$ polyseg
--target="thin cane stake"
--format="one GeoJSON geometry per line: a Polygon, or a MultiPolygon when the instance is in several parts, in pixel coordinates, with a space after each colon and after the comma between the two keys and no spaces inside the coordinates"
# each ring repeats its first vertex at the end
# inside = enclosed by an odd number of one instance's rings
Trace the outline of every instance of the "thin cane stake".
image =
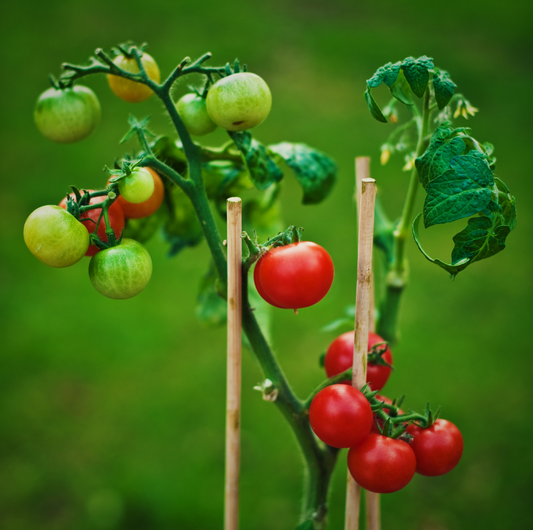
{"type": "Polygon", "coordinates": [[[227,395],[226,418],[225,521],[224,530],[237,530],[238,526],[239,478],[240,450],[240,420],[241,398],[241,337],[242,315],[242,242],[241,238],[242,226],[242,204],[241,199],[236,197],[227,199],[227,226],[228,272],[227,339],[227,395]]]}
{"type": "MultiPolygon", "coordinates": [[[[379,494],[367,491],[365,496],[366,498],[367,530],[380,530],[380,507],[379,494]]],[[[370,178],[370,157],[358,157],[355,159],[356,165],[356,196],[358,212],[360,213],[362,181],[365,178],[370,178]]],[[[374,280],[372,276],[371,287],[369,326],[369,331],[375,332],[374,280]]]]}
{"type": "MultiPolygon", "coordinates": [[[[372,276],[372,260],[374,217],[374,210],[376,190],[375,180],[363,177],[362,181],[359,220],[358,257],[354,348],[352,385],[360,390],[366,382],[366,376],[370,307],[372,276]]],[[[347,492],[345,530],[357,530],[359,525],[360,488],[349,473],[347,492]]]]}

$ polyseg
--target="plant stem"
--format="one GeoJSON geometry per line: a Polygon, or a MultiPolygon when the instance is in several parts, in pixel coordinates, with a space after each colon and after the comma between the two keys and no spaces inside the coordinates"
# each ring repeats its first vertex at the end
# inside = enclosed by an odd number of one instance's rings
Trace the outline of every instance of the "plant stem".
{"type": "MultiPolygon", "coordinates": [[[[398,341],[397,327],[400,300],[402,293],[407,283],[408,271],[405,255],[405,243],[410,231],[410,226],[419,183],[417,168],[413,166],[406,198],[401,216],[393,233],[393,246],[392,261],[388,267],[384,297],[380,305],[380,317],[377,327],[377,333],[387,341],[393,344],[398,341]]],[[[428,133],[430,113],[429,104],[430,94],[428,86],[424,95],[422,115],[419,122],[419,133],[416,151],[416,157],[421,156],[426,148],[426,137],[428,133]]]]}

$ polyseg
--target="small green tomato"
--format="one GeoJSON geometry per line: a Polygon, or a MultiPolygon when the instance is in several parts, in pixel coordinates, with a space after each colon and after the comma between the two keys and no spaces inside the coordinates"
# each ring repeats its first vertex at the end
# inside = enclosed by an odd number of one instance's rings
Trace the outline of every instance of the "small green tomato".
{"type": "Polygon", "coordinates": [[[36,124],[41,133],[50,140],[60,143],[71,143],[84,139],[92,133],[100,122],[101,112],[100,104],[94,92],[85,86],[76,85],[72,87],[61,89],[51,88],[42,93],[37,102],[34,114],[36,124]]]}
{"type": "Polygon", "coordinates": [[[82,259],[89,247],[89,231],[75,217],[59,206],[53,205],[47,205],[37,209],[30,214],[24,226],[24,240],[30,252],[42,262],[52,267],[62,268],[70,266],[82,259]]]}
{"type": "Polygon", "coordinates": [[[92,257],[89,267],[89,276],[94,287],[105,296],[112,299],[125,299],[133,297],[142,291],[149,282],[152,272],[152,263],[150,255],[144,246],[136,240],[124,238],[120,245],[103,250],[92,257]]]}
{"type": "Polygon", "coordinates": [[[118,188],[121,196],[128,202],[136,204],[141,203],[149,199],[154,191],[154,180],[150,172],[145,168],[137,167],[127,176],[119,181],[118,188]]]}
{"type": "Polygon", "coordinates": [[[262,123],[270,112],[272,101],[271,94],[268,86],[262,78],[252,73],[240,72],[223,78],[216,82],[209,90],[206,101],[207,111],[212,120],[221,127],[229,131],[240,131],[252,128],[262,123]]]}
{"type": "Polygon", "coordinates": [[[177,110],[188,132],[193,135],[198,136],[202,136],[213,132],[217,126],[210,118],[206,108],[206,99],[195,94],[191,93],[180,98],[176,105],[177,110]]]}

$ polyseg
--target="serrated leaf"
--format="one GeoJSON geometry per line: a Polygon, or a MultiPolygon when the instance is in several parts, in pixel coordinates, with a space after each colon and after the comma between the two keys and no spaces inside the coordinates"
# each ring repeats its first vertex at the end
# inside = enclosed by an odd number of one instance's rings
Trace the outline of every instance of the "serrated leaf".
{"type": "Polygon", "coordinates": [[[171,184],[167,189],[166,196],[169,206],[169,216],[167,222],[165,223],[163,233],[165,238],[171,245],[168,255],[172,257],[188,246],[195,246],[200,243],[203,237],[203,231],[193,206],[190,200],[179,186],[171,184]]]}
{"type": "Polygon", "coordinates": [[[294,172],[297,179],[303,190],[303,204],[316,204],[322,201],[330,192],[336,179],[336,174],[337,168],[333,160],[323,153],[304,144],[299,143],[295,144],[287,142],[268,146],[268,149],[281,157],[294,172]]]}
{"type": "Polygon", "coordinates": [[[196,314],[200,321],[209,326],[215,327],[225,324],[227,320],[227,302],[216,293],[216,282],[219,278],[213,263],[211,263],[208,271],[201,282],[199,292],[197,297],[196,314]]]}
{"type": "Polygon", "coordinates": [[[268,154],[264,146],[253,138],[247,130],[240,132],[229,132],[230,137],[233,139],[242,156],[251,180],[258,190],[262,190],[266,189],[274,183],[279,181],[283,178],[283,174],[274,161],[268,154]]]}
{"type": "Polygon", "coordinates": [[[503,224],[508,225],[511,231],[516,227],[516,209],[515,198],[510,194],[509,190],[505,184],[501,179],[494,177],[496,188],[498,192],[498,196],[497,201],[500,206],[503,219],[503,224]]]}
{"type": "Polygon", "coordinates": [[[395,83],[390,86],[390,90],[393,97],[404,104],[409,106],[413,104],[412,97],[411,98],[412,91],[406,78],[404,73],[401,69],[395,83]]]}
{"type": "Polygon", "coordinates": [[[418,157],[415,162],[420,182],[425,189],[428,183],[442,174],[450,168],[450,164],[453,157],[465,153],[466,145],[462,138],[454,135],[457,132],[445,126],[441,126],[435,130],[431,137],[429,146],[421,157],[418,157]]]}
{"type": "Polygon", "coordinates": [[[366,102],[372,116],[378,121],[383,123],[387,123],[387,120],[371,94],[371,89],[372,88],[368,87],[364,94],[366,102]]]}
{"type": "Polygon", "coordinates": [[[432,58],[429,58],[425,56],[422,56],[417,59],[410,57],[406,58],[402,63],[401,67],[410,86],[415,95],[422,97],[429,81],[429,70],[434,67],[432,58]]]}
{"type": "Polygon", "coordinates": [[[433,76],[433,84],[437,106],[441,111],[448,104],[454,93],[456,86],[450,78],[448,73],[443,70],[436,70],[433,76]]]}
{"type": "Polygon", "coordinates": [[[424,221],[426,228],[436,224],[441,224],[454,221],[480,213],[491,216],[493,211],[497,210],[498,206],[492,199],[492,193],[491,189],[494,185],[494,179],[485,157],[480,153],[472,151],[467,154],[456,156],[451,160],[450,169],[430,182],[426,187],[427,195],[424,206],[424,221]]]}
{"type": "Polygon", "coordinates": [[[384,66],[379,68],[374,74],[367,82],[367,86],[371,88],[376,88],[383,82],[390,87],[396,80],[400,71],[401,65],[401,61],[393,64],[389,62],[384,66]]]}

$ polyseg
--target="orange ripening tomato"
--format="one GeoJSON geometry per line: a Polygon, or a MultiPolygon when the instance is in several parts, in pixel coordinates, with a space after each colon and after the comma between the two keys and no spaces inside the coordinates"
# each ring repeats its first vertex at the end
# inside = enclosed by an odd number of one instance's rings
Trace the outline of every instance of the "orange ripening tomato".
{"type": "Polygon", "coordinates": [[[150,168],[146,168],[152,175],[154,182],[154,190],[149,199],[141,203],[132,203],[127,201],[121,196],[118,197],[117,202],[119,203],[126,218],[135,219],[147,217],[156,212],[162,204],[164,197],[164,185],[159,175],[155,171],[150,168]]]}

